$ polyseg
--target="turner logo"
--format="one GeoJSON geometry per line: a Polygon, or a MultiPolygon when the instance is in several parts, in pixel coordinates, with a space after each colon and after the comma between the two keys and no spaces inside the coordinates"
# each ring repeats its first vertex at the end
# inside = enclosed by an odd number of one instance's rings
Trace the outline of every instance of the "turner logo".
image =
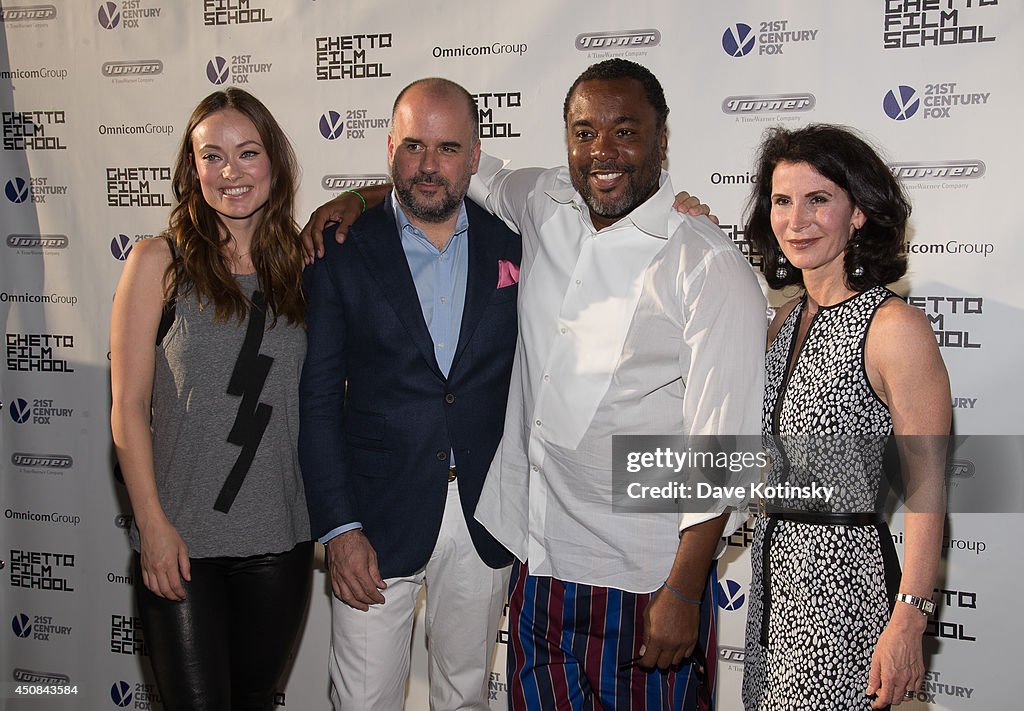
{"type": "Polygon", "coordinates": [[[721,580],[717,585],[718,591],[718,604],[720,608],[729,611],[735,611],[741,609],[745,601],[745,595],[742,590],[742,586],[736,581],[729,579],[721,580]]]}
{"type": "Polygon", "coordinates": [[[43,250],[63,250],[67,248],[69,241],[67,235],[51,234],[46,235],[40,234],[9,234],[6,238],[7,247],[18,250],[19,254],[36,254],[43,250]]]}
{"type": "Polygon", "coordinates": [[[230,79],[233,84],[249,84],[251,74],[257,74],[270,73],[273,64],[269,62],[258,62],[253,59],[253,55],[245,55],[231,55],[230,61],[222,56],[216,56],[207,63],[206,74],[209,81],[215,85],[222,85],[230,79]]]}
{"type": "Polygon", "coordinates": [[[68,675],[55,672],[31,670],[20,668],[15,668],[12,675],[15,681],[27,684],[37,684],[51,686],[58,686],[71,683],[68,675]]]}
{"type": "Polygon", "coordinates": [[[587,52],[604,52],[608,55],[627,53],[631,56],[645,55],[647,52],[635,52],[631,50],[640,50],[658,46],[661,41],[661,32],[656,29],[643,29],[639,30],[624,30],[580,33],[575,40],[575,46],[577,50],[587,52]]]}
{"type": "Polygon", "coordinates": [[[816,100],[813,94],[802,92],[797,93],[770,95],[731,96],[725,98],[722,103],[722,111],[728,114],[801,112],[812,110],[815,106],[816,100]]]}
{"type": "Polygon", "coordinates": [[[391,33],[376,33],[336,36],[323,36],[315,38],[315,49],[316,59],[315,80],[376,79],[390,77],[391,73],[381,60],[393,49],[393,38],[391,33]]]}
{"type": "Polygon", "coordinates": [[[883,49],[900,49],[994,42],[996,38],[991,29],[981,24],[970,24],[971,20],[984,19],[985,9],[998,5],[998,0],[938,0],[888,0],[884,3],[883,26],[883,49]]]}
{"type": "Polygon", "coordinates": [[[57,8],[52,5],[24,5],[26,6],[0,8],[0,21],[6,24],[36,22],[42,22],[56,19],[57,15],[57,8]]]}
{"type": "Polygon", "coordinates": [[[54,454],[19,452],[13,452],[10,459],[13,466],[23,470],[55,470],[51,473],[61,474],[63,470],[69,470],[73,465],[73,459],[70,455],[53,453],[54,454]]]}
{"type": "Polygon", "coordinates": [[[103,76],[114,79],[150,77],[163,73],[163,61],[156,59],[147,60],[121,61],[110,61],[102,63],[101,70],[103,76]]]}
{"type": "Polygon", "coordinates": [[[390,177],[384,174],[334,174],[332,175],[323,175],[321,182],[321,187],[325,190],[338,192],[363,186],[384,185],[390,183],[390,177]]]}
{"type": "Polygon", "coordinates": [[[719,660],[724,663],[735,665],[743,665],[745,658],[745,648],[725,646],[720,645],[718,648],[719,660]]]}
{"type": "Polygon", "coordinates": [[[150,7],[143,5],[144,0],[124,0],[120,4],[113,2],[102,2],[97,9],[97,19],[99,24],[103,29],[110,30],[120,29],[125,30],[136,30],[141,28],[141,21],[157,18],[161,15],[162,7],[150,7]]]}
{"type": "Polygon", "coordinates": [[[747,56],[753,48],[755,44],[755,36],[752,28],[748,25],[744,23],[738,23],[727,28],[723,34],[722,39],[722,46],[724,51],[729,55],[735,57],[747,56]]]}
{"type": "Polygon", "coordinates": [[[896,178],[904,182],[946,180],[954,179],[959,180],[977,179],[985,175],[986,169],[985,163],[980,160],[952,160],[944,161],[904,162],[891,163],[889,167],[896,178]]]}

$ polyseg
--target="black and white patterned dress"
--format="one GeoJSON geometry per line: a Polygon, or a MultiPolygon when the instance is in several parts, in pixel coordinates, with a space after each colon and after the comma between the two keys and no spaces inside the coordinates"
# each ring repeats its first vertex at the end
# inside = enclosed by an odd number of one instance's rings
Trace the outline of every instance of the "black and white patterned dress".
{"type": "MultiPolygon", "coordinates": [[[[869,709],[871,701],[865,694],[873,649],[889,618],[899,576],[899,564],[888,528],[882,523],[867,525],[826,525],[758,516],[751,553],[753,570],[747,622],[743,701],[747,711],[805,710],[814,711],[869,709]]],[[[881,509],[886,491],[883,485],[883,451],[893,429],[890,412],[871,389],[864,365],[864,347],[868,326],[881,303],[897,295],[883,287],[874,287],[835,305],[818,309],[788,379],[786,373],[795,349],[799,321],[807,300],[794,307],[767,352],[763,429],[772,464],[766,483],[836,487],[832,500],[789,498],[772,500],[774,506],[815,516],[857,513],[864,519],[881,509]]]]}

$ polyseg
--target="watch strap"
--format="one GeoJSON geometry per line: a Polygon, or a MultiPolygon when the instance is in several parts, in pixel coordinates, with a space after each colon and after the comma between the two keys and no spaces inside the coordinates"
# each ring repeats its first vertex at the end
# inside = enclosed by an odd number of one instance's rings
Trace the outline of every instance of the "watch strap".
{"type": "Polygon", "coordinates": [[[933,614],[935,610],[935,603],[930,599],[917,596],[905,593],[898,593],[895,597],[896,601],[904,603],[916,608],[923,614],[927,616],[933,614]]]}

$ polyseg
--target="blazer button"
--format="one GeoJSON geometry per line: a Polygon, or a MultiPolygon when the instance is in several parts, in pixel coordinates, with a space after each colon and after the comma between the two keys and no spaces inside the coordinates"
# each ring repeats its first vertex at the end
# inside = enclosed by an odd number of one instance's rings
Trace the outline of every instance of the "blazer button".
{"type": "Polygon", "coordinates": [[[436,458],[440,461],[446,461],[448,458],[448,452],[439,449],[436,453],[436,458]]]}
{"type": "Polygon", "coordinates": [[[452,404],[454,403],[456,399],[455,395],[451,393],[447,393],[444,398],[445,402],[448,404],[452,404]]]}

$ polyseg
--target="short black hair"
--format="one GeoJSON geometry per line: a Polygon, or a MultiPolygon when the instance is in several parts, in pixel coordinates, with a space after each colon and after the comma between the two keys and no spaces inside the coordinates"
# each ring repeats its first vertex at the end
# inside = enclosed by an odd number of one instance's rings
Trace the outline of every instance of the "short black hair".
{"type": "Polygon", "coordinates": [[[614,58],[591,65],[576,78],[566,95],[563,107],[563,121],[567,124],[569,105],[574,92],[581,82],[594,80],[634,79],[641,84],[648,100],[656,113],[658,129],[665,126],[669,110],[662,85],[650,70],[640,64],[620,58],[614,58]]]}
{"type": "Polygon", "coordinates": [[[770,128],[765,132],[755,163],[756,178],[747,207],[745,236],[763,257],[761,268],[770,287],[778,289],[788,285],[803,285],[802,272],[790,266],[781,280],[777,275],[781,252],[771,226],[771,202],[773,172],[780,162],[805,163],[844,190],[866,218],[854,248],[845,250],[845,270],[848,287],[857,291],[898,281],[906,272],[907,263],[904,247],[906,227],[911,211],[911,206],[902,187],[874,148],[851,128],[828,124],[812,124],[799,129],[770,128]],[[863,268],[863,275],[853,276],[853,259],[863,268]]]}
{"type": "Polygon", "coordinates": [[[479,111],[474,97],[461,85],[451,80],[439,77],[427,77],[412,82],[401,90],[394,101],[392,112],[392,120],[400,103],[408,91],[418,86],[423,86],[432,91],[450,91],[461,97],[465,101],[471,122],[473,141],[479,140],[479,111]]]}

